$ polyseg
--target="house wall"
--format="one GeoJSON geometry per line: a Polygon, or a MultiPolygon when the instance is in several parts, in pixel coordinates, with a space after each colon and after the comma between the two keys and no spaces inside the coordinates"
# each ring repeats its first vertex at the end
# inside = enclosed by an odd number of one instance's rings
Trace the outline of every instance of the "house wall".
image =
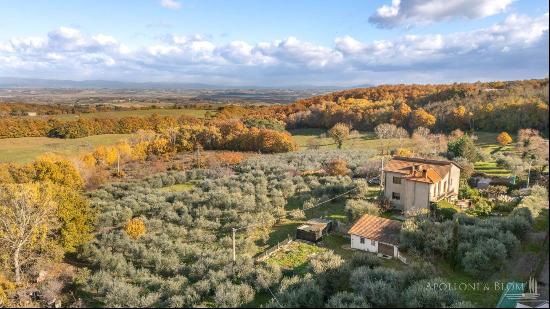
{"type": "MultiPolygon", "coordinates": [[[[378,241],[374,241],[374,244],[372,244],[371,240],[367,238],[364,238],[366,243],[362,244],[360,242],[361,237],[356,235],[351,235],[351,248],[353,249],[357,249],[367,251],[373,253],[378,253],[378,241]]],[[[398,257],[399,253],[398,247],[390,244],[387,244],[393,246],[394,252],[394,257],[398,257]]]]}
{"type": "Polygon", "coordinates": [[[393,184],[393,177],[401,177],[404,175],[400,174],[391,172],[384,172],[384,195],[390,202],[391,200],[392,205],[398,209],[403,209],[405,197],[405,189],[404,180],[402,180],[401,184],[393,184]],[[396,200],[392,198],[392,192],[400,193],[400,200],[396,200]]]}
{"type": "Polygon", "coordinates": [[[404,181],[405,191],[405,195],[403,211],[406,213],[418,211],[422,209],[429,209],[430,198],[432,190],[432,185],[427,183],[423,183],[415,181],[404,181]]]}
{"type": "Polygon", "coordinates": [[[458,194],[459,190],[460,174],[460,169],[456,166],[454,164],[452,165],[451,166],[450,177],[451,181],[450,186],[450,190],[458,194]]]}
{"type": "Polygon", "coordinates": [[[358,249],[374,253],[378,253],[378,242],[375,240],[373,245],[371,240],[367,238],[365,238],[365,243],[363,244],[362,245],[360,241],[361,237],[356,235],[351,235],[351,248],[356,249],[358,249]]]}
{"type": "Polygon", "coordinates": [[[401,180],[401,184],[393,184],[393,177],[402,177],[402,174],[391,172],[385,172],[383,176],[384,186],[384,195],[392,204],[396,208],[404,211],[405,212],[414,212],[423,209],[428,209],[431,200],[437,200],[438,197],[447,192],[453,192],[458,193],[460,176],[460,169],[452,163],[450,171],[447,175],[442,175],[443,177],[440,182],[433,184],[419,182],[413,181],[401,180]],[[400,194],[400,200],[393,199],[392,196],[394,192],[400,194]]]}

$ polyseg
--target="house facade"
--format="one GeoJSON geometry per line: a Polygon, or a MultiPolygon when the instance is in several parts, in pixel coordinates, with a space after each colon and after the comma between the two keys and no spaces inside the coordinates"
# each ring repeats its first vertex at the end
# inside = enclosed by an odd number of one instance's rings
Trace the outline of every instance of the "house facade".
{"type": "Polygon", "coordinates": [[[394,258],[398,258],[400,255],[398,247],[399,243],[399,236],[401,228],[401,222],[371,215],[365,214],[352,226],[348,232],[351,238],[351,248],[375,253],[394,258]]]}
{"type": "Polygon", "coordinates": [[[405,213],[409,213],[419,211],[425,209],[429,209],[430,203],[442,200],[452,200],[457,199],[458,195],[460,175],[460,169],[453,161],[402,157],[395,157],[384,166],[382,183],[384,188],[384,195],[391,203],[396,208],[401,210],[405,213]]]}

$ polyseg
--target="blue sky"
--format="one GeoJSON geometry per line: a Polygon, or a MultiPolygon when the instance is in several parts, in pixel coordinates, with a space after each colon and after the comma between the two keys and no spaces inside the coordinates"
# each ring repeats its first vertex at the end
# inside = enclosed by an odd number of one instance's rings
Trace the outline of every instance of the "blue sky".
{"type": "Polygon", "coordinates": [[[176,81],[220,84],[282,86],[300,84],[323,85],[341,85],[413,82],[428,83],[459,81],[535,78],[548,76],[548,2],[536,0],[403,0],[399,1],[321,0],[286,1],[260,0],[138,0],[94,1],[66,0],[0,1],[0,76],[64,79],[103,79],[133,81],[176,81]]]}

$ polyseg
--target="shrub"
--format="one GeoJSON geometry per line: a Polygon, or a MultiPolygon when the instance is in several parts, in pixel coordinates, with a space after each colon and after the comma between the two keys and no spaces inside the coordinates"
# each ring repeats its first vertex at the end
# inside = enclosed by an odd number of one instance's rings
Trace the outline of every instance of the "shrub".
{"type": "Polygon", "coordinates": [[[355,268],[363,266],[371,268],[377,267],[382,265],[382,263],[381,259],[376,256],[362,252],[355,252],[349,260],[348,262],[349,266],[355,268]]]}
{"type": "Polygon", "coordinates": [[[306,217],[305,213],[303,210],[299,209],[295,209],[291,211],[290,210],[289,216],[294,220],[304,220],[306,217]]]}
{"type": "Polygon", "coordinates": [[[141,219],[137,218],[133,218],[126,224],[124,229],[125,231],[131,238],[136,239],[140,237],[145,234],[146,230],[144,222],[141,219]]]}
{"type": "Polygon", "coordinates": [[[448,150],[450,158],[461,157],[466,159],[470,162],[475,163],[481,159],[481,155],[476,146],[473,139],[468,135],[463,135],[462,137],[452,140],[448,142],[448,150]]]}
{"type": "Polygon", "coordinates": [[[462,199],[471,199],[479,196],[479,191],[476,189],[472,188],[467,184],[462,184],[459,188],[459,198],[462,199]]]}
{"type": "Polygon", "coordinates": [[[390,307],[395,306],[399,299],[399,294],[395,286],[393,286],[389,283],[382,280],[376,281],[369,281],[364,283],[361,287],[360,294],[367,299],[376,307],[390,307]]]}
{"type": "Polygon", "coordinates": [[[325,170],[327,174],[334,176],[340,176],[347,175],[349,174],[349,170],[347,166],[347,162],[344,160],[338,159],[334,159],[330,161],[325,165],[325,170]]]}
{"type": "Polygon", "coordinates": [[[507,256],[506,248],[501,242],[495,239],[488,239],[479,242],[470,250],[466,251],[462,263],[466,272],[476,277],[485,278],[494,272],[500,269],[507,256]]]}
{"type": "Polygon", "coordinates": [[[379,215],[380,211],[377,205],[373,203],[363,200],[347,200],[346,203],[345,209],[348,215],[350,221],[354,221],[358,219],[364,214],[375,215],[373,216],[379,215]]]}
{"type": "Polygon", "coordinates": [[[254,293],[252,288],[246,284],[234,284],[227,282],[217,286],[215,290],[214,299],[215,305],[219,307],[232,308],[238,307],[244,303],[247,303],[253,300],[254,293]]]}
{"type": "Polygon", "coordinates": [[[335,254],[331,251],[326,251],[321,253],[317,254],[311,258],[309,263],[312,270],[314,274],[320,274],[325,272],[329,270],[339,268],[343,264],[343,260],[340,256],[335,254]]]}
{"type": "Polygon", "coordinates": [[[454,216],[459,210],[456,206],[447,201],[443,200],[437,202],[435,212],[436,210],[436,215],[444,220],[451,220],[454,216]]]}
{"type": "MultiPolygon", "coordinates": [[[[312,278],[304,278],[298,283],[293,284],[284,289],[283,293],[279,293],[277,298],[282,307],[296,308],[321,308],[324,304],[323,297],[324,299],[323,290],[312,278]]],[[[271,303],[266,307],[279,307],[277,303],[271,303]]]]}
{"type": "Polygon", "coordinates": [[[490,215],[494,207],[493,203],[487,199],[480,197],[473,197],[472,200],[473,207],[472,207],[466,211],[469,215],[476,216],[486,216],[490,215]]]}
{"type": "Polygon", "coordinates": [[[442,308],[447,307],[455,303],[459,300],[458,294],[454,291],[448,288],[447,288],[449,284],[441,278],[436,278],[434,279],[422,280],[415,283],[406,289],[403,296],[405,307],[412,308],[442,308]]]}
{"type": "Polygon", "coordinates": [[[365,298],[353,293],[347,292],[338,292],[329,299],[325,307],[328,308],[370,308],[369,304],[365,298]]]}

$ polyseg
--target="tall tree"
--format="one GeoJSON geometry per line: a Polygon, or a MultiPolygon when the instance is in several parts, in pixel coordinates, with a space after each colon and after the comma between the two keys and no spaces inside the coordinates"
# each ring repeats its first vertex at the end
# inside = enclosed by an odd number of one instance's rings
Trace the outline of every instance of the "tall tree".
{"type": "Polygon", "coordinates": [[[338,149],[341,149],[344,142],[349,136],[350,130],[348,126],[343,123],[338,123],[332,127],[328,132],[330,137],[337,143],[338,149]]]}
{"type": "Polygon", "coordinates": [[[9,255],[14,272],[15,282],[20,283],[22,279],[22,268],[25,263],[38,256],[38,248],[45,247],[51,236],[50,232],[59,224],[55,214],[57,206],[53,199],[50,189],[47,185],[31,184],[2,184],[0,187],[0,245],[9,255]]]}

